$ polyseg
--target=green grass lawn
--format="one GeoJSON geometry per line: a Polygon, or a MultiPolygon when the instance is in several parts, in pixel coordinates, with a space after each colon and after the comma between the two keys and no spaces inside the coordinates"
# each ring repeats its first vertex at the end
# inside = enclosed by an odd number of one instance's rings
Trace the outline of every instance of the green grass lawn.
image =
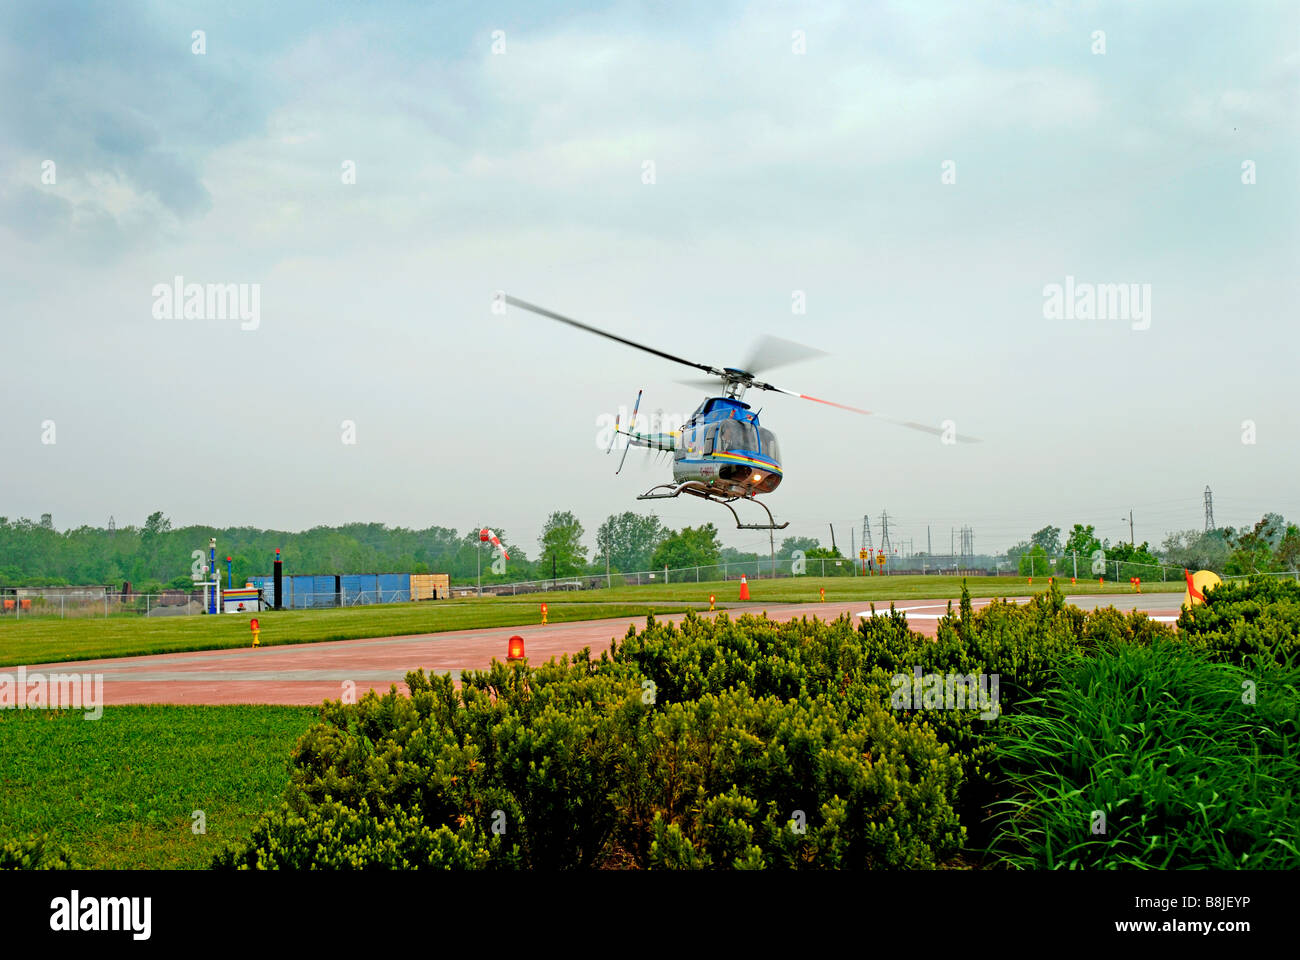
{"type": "Polygon", "coordinates": [[[66,847],[79,868],[202,868],[225,842],[245,838],[260,813],[278,803],[288,781],[290,749],[317,717],[317,708],[249,706],[189,707],[163,706],[119,706],[106,710],[100,720],[86,721],[81,711],[0,711],[0,839],[20,839],[47,832],[55,843],[66,847]],[[198,809],[206,816],[206,834],[194,834],[192,815],[198,809]]]}
{"type": "MultiPolygon", "coordinates": [[[[247,646],[251,643],[250,614],[209,616],[80,618],[64,620],[40,617],[0,620],[0,666],[53,662],[247,646]]],[[[295,644],[336,640],[442,632],[461,629],[533,624],[540,622],[539,603],[476,599],[313,610],[258,613],[262,645],[295,644]]],[[[690,604],[655,602],[644,603],[550,604],[548,619],[551,623],[606,618],[643,619],[653,606],[656,613],[681,612],[690,604]]]]}
{"type": "MultiPolygon", "coordinates": [[[[969,577],[928,575],[866,577],[785,577],[774,579],[748,579],[753,602],[816,602],[824,586],[827,601],[856,600],[867,601],[921,599],[959,599],[964,579],[972,597],[1029,596],[1047,588],[1048,577],[1034,577],[1031,585],[1026,577],[969,577]]],[[[687,582],[635,586],[616,586],[606,589],[526,595],[528,603],[545,601],[554,606],[575,601],[597,602],[628,601],[650,603],[658,599],[707,602],[710,593],[715,594],[719,603],[737,603],[739,580],[687,582]]],[[[1131,585],[1108,582],[1100,587],[1096,579],[1081,578],[1072,586],[1067,578],[1056,580],[1067,595],[1104,594],[1109,595],[1134,594],[1131,585]]],[[[1185,588],[1184,580],[1173,582],[1142,584],[1142,592],[1182,592],[1185,588]]],[[[503,597],[495,602],[524,601],[525,596],[503,597]]]]}
{"type": "MultiPolygon", "coordinates": [[[[264,646],[441,632],[453,630],[539,623],[539,604],[546,601],[551,622],[628,617],[641,620],[651,610],[664,615],[707,604],[711,593],[720,605],[738,603],[739,582],[684,582],[581,591],[327,609],[258,613],[264,646]]],[[[40,617],[0,619],[0,666],[248,646],[251,638],[247,615],[164,617],[121,616],[67,619],[40,617]]],[[[958,599],[963,578],[951,576],[878,576],[874,577],[784,578],[749,581],[752,603],[803,603],[819,601],[819,589],[825,587],[827,602],[862,602],[919,599],[958,599]]],[[[1026,596],[1047,588],[1047,578],[971,577],[967,581],[972,597],[1026,596]]],[[[1132,595],[1130,585],[1083,580],[1072,586],[1066,579],[1061,586],[1069,594],[1132,595]]],[[[1182,591],[1183,583],[1143,584],[1143,592],[1182,591]]]]}

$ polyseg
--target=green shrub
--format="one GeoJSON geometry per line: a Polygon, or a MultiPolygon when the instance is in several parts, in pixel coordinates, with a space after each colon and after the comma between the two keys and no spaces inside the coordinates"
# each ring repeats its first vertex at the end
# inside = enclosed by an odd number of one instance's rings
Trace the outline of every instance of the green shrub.
{"type": "Polygon", "coordinates": [[[68,851],[54,843],[47,833],[24,840],[6,841],[0,845],[0,870],[27,870],[36,869],[43,870],[74,869],[74,864],[68,851]]]}
{"type": "Polygon", "coordinates": [[[1188,644],[1206,650],[1214,661],[1243,665],[1294,664],[1300,661],[1300,583],[1282,578],[1254,577],[1243,581],[1227,581],[1206,592],[1206,603],[1194,605],[1183,611],[1178,621],[1180,634],[1188,644]]]}
{"type": "Polygon", "coordinates": [[[1218,591],[1183,636],[1141,614],[1071,608],[1056,584],[1022,605],[997,600],[975,612],[967,595],[940,620],[933,640],[913,632],[897,610],[861,621],[686,615],[677,626],[650,618],[594,661],[588,651],[538,666],[500,665],[460,677],[407,675],[410,696],[368,694],[357,704],[328,703],[296,749],[283,807],[264,816],[246,845],[228,848],[215,862],[222,867],[512,869],[586,869],[612,865],[678,869],[929,868],[967,864],[971,849],[1011,865],[1279,865],[1291,863],[1295,812],[1282,785],[1295,778],[1295,679],[1276,656],[1277,638],[1232,648],[1209,637],[1237,636],[1238,624],[1268,622],[1280,637],[1295,620],[1290,586],[1273,584],[1249,595],[1218,591]],[[990,722],[975,709],[895,708],[893,680],[919,668],[923,674],[998,675],[1002,717],[990,722]],[[1092,809],[1105,810],[1113,829],[1102,842],[1085,831],[1092,809]],[[1259,686],[1259,706],[1239,703],[1245,679],[1259,686]]]}

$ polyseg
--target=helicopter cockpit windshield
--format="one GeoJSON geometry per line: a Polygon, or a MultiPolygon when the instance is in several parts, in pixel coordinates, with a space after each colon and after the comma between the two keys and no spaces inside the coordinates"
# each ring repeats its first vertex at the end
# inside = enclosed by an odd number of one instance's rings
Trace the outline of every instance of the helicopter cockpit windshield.
{"type": "Polygon", "coordinates": [[[770,430],[760,427],[758,431],[761,442],[761,449],[759,452],[779,464],[781,460],[779,448],[775,435],[770,430]]]}
{"type": "Polygon", "coordinates": [[[746,422],[735,420],[725,420],[720,425],[719,440],[717,451],[722,452],[735,450],[739,451],[758,452],[758,435],[753,425],[746,422]]]}

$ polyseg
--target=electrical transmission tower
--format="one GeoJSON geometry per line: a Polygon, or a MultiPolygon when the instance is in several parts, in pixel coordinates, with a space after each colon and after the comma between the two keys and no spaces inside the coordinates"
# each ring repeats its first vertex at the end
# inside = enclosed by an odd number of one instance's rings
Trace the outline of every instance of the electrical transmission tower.
{"type": "Polygon", "coordinates": [[[863,520],[862,547],[870,553],[873,551],[873,546],[872,537],[868,515],[864,515],[863,520]]]}
{"type": "Polygon", "coordinates": [[[969,526],[963,526],[960,531],[960,549],[962,560],[968,560],[974,556],[973,535],[973,529],[969,526]]]}
{"type": "Polygon", "coordinates": [[[882,511],[881,524],[882,531],[881,536],[881,548],[888,557],[892,551],[889,535],[888,522],[888,516],[886,511],[882,511]]]}
{"type": "Polygon", "coordinates": [[[115,534],[115,522],[114,517],[110,515],[107,528],[109,535],[112,536],[115,534]]]}
{"type": "Polygon", "coordinates": [[[1212,490],[1207,486],[1204,492],[1205,532],[1209,532],[1216,529],[1213,512],[1212,490]]]}

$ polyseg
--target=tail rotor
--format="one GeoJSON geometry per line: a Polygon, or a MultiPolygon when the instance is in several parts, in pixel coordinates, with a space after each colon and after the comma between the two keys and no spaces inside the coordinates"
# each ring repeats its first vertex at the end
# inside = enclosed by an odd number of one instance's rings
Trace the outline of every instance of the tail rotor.
{"type": "MultiPolygon", "coordinates": [[[[628,432],[629,436],[629,442],[625,446],[619,467],[616,471],[616,475],[620,475],[625,463],[628,451],[632,445],[631,436],[635,429],[637,415],[643,392],[643,390],[639,390],[634,406],[628,432]]],[[[615,436],[617,436],[618,429],[616,416],[615,436]]]]}

